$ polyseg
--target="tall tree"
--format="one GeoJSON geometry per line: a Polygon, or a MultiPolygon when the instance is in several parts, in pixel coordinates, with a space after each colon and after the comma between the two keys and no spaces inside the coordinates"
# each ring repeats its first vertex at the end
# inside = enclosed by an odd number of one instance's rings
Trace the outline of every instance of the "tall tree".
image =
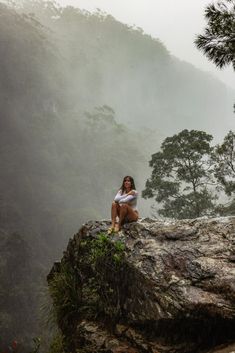
{"type": "Polygon", "coordinates": [[[220,145],[215,146],[214,152],[213,154],[213,158],[215,162],[215,175],[218,181],[223,187],[227,195],[230,196],[235,192],[235,134],[233,131],[229,131],[229,132],[225,137],[223,143],[220,145]]]}
{"type": "Polygon", "coordinates": [[[235,214],[235,133],[232,131],[228,131],[230,132],[226,135],[222,144],[215,146],[213,153],[214,167],[214,173],[217,180],[220,186],[220,188],[224,190],[229,199],[228,203],[224,205],[220,205],[218,211],[224,215],[228,215],[235,214]]]}
{"type": "Polygon", "coordinates": [[[218,1],[217,3],[208,5],[205,11],[205,16],[208,22],[204,34],[198,35],[195,41],[198,48],[204,52],[204,54],[220,68],[222,68],[228,64],[232,64],[235,71],[235,0],[225,0],[223,1],[218,1]]]}
{"type": "Polygon", "coordinates": [[[210,162],[210,155],[212,150],[210,143],[213,137],[203,131],[191,130],[182,130],[179,134],[166,138],[161,146],[161,151],[152,155],[150,165],[153,169],[151,178],[146,181],[146,188],[142,193],[143,198],[150,198],[155,197],[155,200],[163,206],[158,210],[159,214],[168,217],[176,218],[180,219],[185,218],[192,218],[211,214],[214,208],[214,201],[215,197],[212,192],[208,187],[212,182],[212,168],[210,162]]]}

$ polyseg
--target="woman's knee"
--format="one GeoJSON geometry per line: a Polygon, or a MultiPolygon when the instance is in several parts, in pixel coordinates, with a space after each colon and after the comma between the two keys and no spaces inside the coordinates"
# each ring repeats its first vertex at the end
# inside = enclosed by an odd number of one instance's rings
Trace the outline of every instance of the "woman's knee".
{"type": "Polygon", "coordinates": [[[128,205],[124,204],[121,204],[120,207],[120,214],[126,214],[128,211],[128,205]]]}
{"type": "Polygon", "coordinates": [[[122,204],[120,205],[121,209],[127,209],[128,207],[128,205],[126,204],[122,204]]]}
{"type": "Polygon", "coordinates": [[[130,222],[137,221],[139,217],[138,212],[134,211],[129,209],[128,212],[127,217],[130,222]]]}
{"type": "Polygon", "coordinates": [[[120,212],[122,213],[126,213],[128,208],[126,204],[121,204],[120,207],[120,212]]]}

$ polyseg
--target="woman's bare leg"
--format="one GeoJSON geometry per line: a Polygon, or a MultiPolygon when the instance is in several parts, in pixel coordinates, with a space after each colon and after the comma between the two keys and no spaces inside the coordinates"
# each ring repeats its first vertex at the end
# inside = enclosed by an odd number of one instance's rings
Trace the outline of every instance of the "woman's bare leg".
{"type": "Polygon", "coordinates": [[[126,216],[128,211],[127,210],[127,206],[129,205],[125,204],[121,204],[120,207],[119,218],[118,229],[116,230],[120,230],[124,220],[126,216]]]}
{"type": "Polygon", "coordinates": [[[122,204],[121,206],[120,204],[119,218],[118,229],[116,230],[120,230],[126,218],[129,222],[136,221],[138,220],[138,212],[133,210],[128,204],[122,204]]]}
{"type": "Polygon", "coordinates": [[[114,202],[112,202],[111,213],[111,218],[112,224],[111,226],[114,230],[116,221],[117,216],[119,216],[119,209],[120,207],[118,203],[114,202]]]}
{"type": "Polygon", "coordinates": [[[127,218],[129,222],[137,221],[139,217],[139,215],[137,210],[133,210],[129,205],[128,207],[128,211],[127,218]]]}
{"type": "Polygon", "coordinates": [[[120,230],[122,226],[125,221],[125,220],[132,221],[137,221],[138,217],[138,212],[133,210],[132,207],[127,204],[124,204],[120,206],[119,225],[118,223],[119,230],[120,230]]]}

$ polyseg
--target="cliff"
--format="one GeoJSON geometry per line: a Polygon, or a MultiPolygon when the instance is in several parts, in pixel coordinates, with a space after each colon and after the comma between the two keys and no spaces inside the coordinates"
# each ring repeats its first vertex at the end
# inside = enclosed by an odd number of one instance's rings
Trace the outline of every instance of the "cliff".
{"type": "Polygon", "coordinates": [[[215,346],[235,341],[235,216],[226,218],[201,219],[174,221],[156,221],[149,219],[126,225],[120,234],[107,235],[108,221],[87,222],[70,241],[61,261],[54,265],[48,277],[48,281],[58,325],[64,336],[65,351],[74,352],[98,353],[103,352],[118,353],[207,352],[215,346]]]}

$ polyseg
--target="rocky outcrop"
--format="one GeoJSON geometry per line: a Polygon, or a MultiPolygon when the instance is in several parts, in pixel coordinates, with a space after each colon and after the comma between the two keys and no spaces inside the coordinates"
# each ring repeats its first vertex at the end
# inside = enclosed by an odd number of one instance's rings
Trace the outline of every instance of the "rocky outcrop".
{"type": "Polygon", "coordinates": [[[185,220],[177,221],[159,221],[144,219],[136,223],[127,224],[119,234],[107,235],[107,229],[110,223],[106,221],[86,223],[69,243],[61,262],[54,265],[48,277],[49,286],[59,326],[65,338],[64,345],[69,352],[79,352],[98,353],[103,352],[116,353],[207,352],[214,347],[235,340],[235,217],[226,218],[185,220]]]}

